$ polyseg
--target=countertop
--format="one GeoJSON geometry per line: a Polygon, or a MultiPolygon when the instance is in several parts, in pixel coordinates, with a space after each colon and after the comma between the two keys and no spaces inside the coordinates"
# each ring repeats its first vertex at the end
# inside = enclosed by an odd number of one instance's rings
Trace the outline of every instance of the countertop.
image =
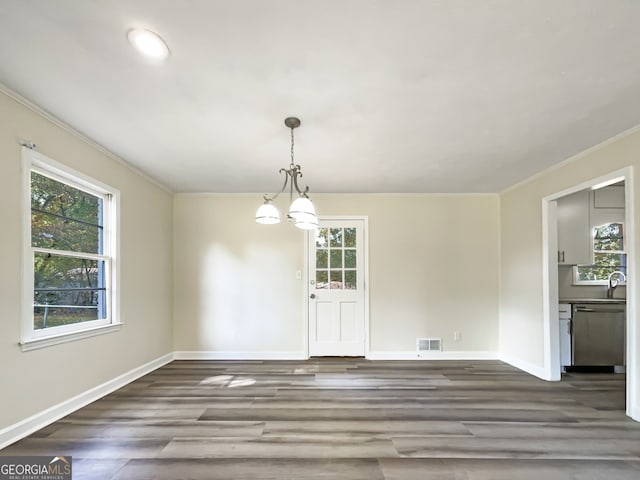
{"type": "Polygon", "coordinates": [[[584,304],[626,304],[626,299],[622,298],[614,298],[610,299],[606,298],[560,298],[558,303],[579,304],[577,303],[584,304]]]}

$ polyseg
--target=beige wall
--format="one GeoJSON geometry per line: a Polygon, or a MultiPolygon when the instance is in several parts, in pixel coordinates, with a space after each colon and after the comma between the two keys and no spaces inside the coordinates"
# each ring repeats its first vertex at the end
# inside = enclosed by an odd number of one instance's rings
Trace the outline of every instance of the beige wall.
{"type": "MultiPolygon", "coordinates": [[[[369,217],[370,303],[370,343],[373,352],[414,352],[416,337],[429,336],[442,337],[445,351],[497,352],[499,215],[497,196],[314,195],[313,200],[322,216],[365,215],[369,217]],[[462,332],[461,342],[453,342],[453,331],[462,332]]],[[[174,204],[175,234],[174,270],[175,274],[174,321],[175,349],[238,352],[303,352],[305,343],[303,324],[304,281],[295,279],[295,272],[304,268],[304,234],[290,225],[261,226],[254,222],[255,210],[260,202],[260,196],[176,195],[174,204]]]]}
{"type": "Polygon", "coordinates": [[[255,212],[261,196],[238,196],[176,195],[174,203],[174,276],[174,346],[177,351],[231,351],[235,352],[258,351],[301,352],[303,327],[299,319],[302,314],[302,280],[296,279],[296,270],[302,270],[303,233],[300,229],[260,226],[254,222],[255,212]]]}
{"type": "MultiPolygon", "coordinates": [[[[504,358],[540,369],[544,368],[543,308],[542,231],[542,199],[588,181],[629,166],[637,167],[640,163],[640,131],[635,132],[612,140],[520,185],[506,191],[500,195],[501,213],[501,253],[500,351],[504,358]]],[[[637,231],[640,222],[636,222],[634,234],[636,252],[640,239],[637,231]]],[[[634,296],[638,293],[638,283],[631,280],[632,287],[627,287],[627,295],[633,287],[634,296]]],[[[640,196],[636,193],[634,206],[636,212],[640,211],[638,203],[640,196]]],[[[637,175],[633,181],[633,190],[639,193],[637,175]]],[[[638,260],[632,256],[629,260],[637,270],[638,260]]]]}
{"type": "Polygon", "coordinates": [[[172,196],[124,166],[0,92],[0,158],[2,174],[0,178],[0,224],[2,228],[0,259],[0,382],[2,389],[0,415],[0,429],[32,415],[125,373],[171,351],[172,271],[172,196]],[[22,250],[21,181],[21,137],[36,142],[38,151],[68,166],[119,189],[121,193],[121,284],[121,315],[124,325],[120,331],[23,353],[18,345],[20,335],[22,250]]]}

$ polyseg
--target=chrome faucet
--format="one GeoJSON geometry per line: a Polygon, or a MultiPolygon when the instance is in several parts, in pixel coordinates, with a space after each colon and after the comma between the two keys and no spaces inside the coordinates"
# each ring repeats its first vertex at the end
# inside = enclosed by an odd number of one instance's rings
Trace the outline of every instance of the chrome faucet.
{"type": "Polygon", "coordinates": [[[608,276],[608,280],[607,297],[609,299],[613,298],[614,292],[620,281],[626,281],[626,276],[623,272],[619,271],[614,271],[608,276]],[[616,279],[612,278],[617,275],[622,278],[616,279]]]}

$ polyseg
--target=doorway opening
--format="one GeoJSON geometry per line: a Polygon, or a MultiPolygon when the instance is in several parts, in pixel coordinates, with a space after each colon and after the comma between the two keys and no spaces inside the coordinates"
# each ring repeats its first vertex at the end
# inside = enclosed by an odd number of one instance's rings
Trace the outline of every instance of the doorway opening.
{"type": "Polygon", "coordinates": [[[632,171],[629,167],[580,184],[542,199],[543,225],[543,299],[544,305],[545,375],[547,380],[561,380],[563,371],[590,369],[622,372],[626,368],[626,414],[640,421],[640,412],[635,408],[639,385],[637,362],[635,302],[632,285],[636,278],[633,265],[634,253],[634,224],[632,171]]]}

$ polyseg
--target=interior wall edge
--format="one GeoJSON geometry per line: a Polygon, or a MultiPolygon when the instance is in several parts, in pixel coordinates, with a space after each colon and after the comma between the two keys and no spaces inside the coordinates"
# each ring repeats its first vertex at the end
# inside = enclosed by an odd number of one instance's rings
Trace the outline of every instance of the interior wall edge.
{"type": "Polygon", "coordinates": [[[547,369],[541,366],[534,364],[522,359],[507,353],[500,352],[498,359],[510,365],[523,371],[539,378],[543,380],[552,381],[554,380],[549,377],[547,369]]]}

